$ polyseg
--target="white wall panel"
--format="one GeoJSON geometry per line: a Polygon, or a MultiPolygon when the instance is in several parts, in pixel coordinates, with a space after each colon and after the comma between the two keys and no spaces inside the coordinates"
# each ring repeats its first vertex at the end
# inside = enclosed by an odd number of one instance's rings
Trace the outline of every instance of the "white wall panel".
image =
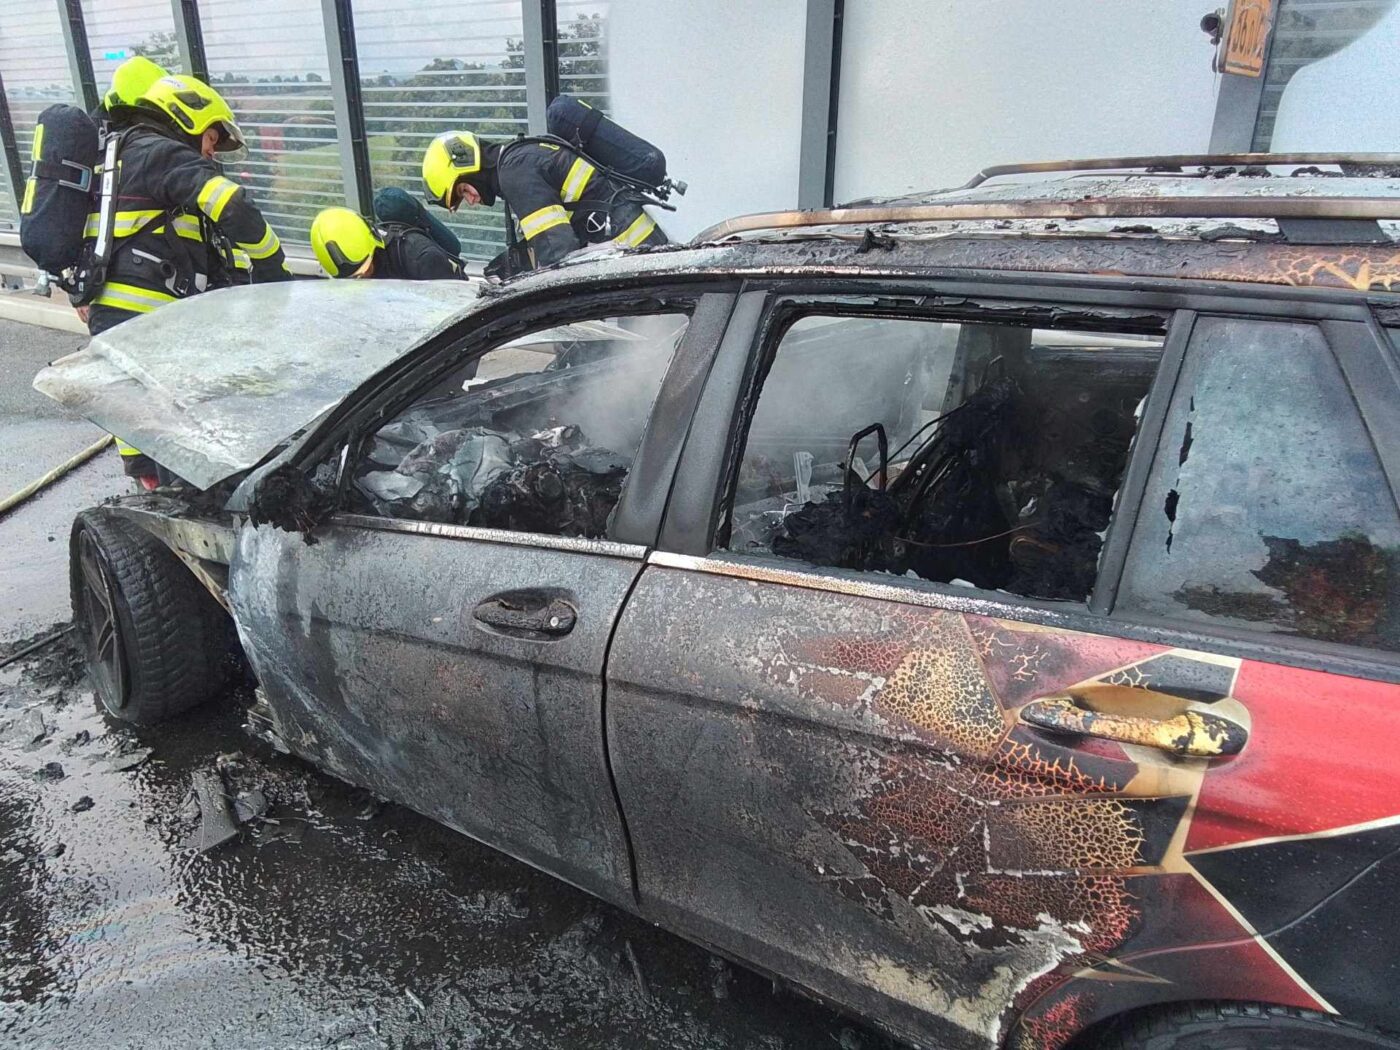
{"type": "Polygon", "coordinates": [[[1215,109],[1211,46],[1198,21],[1215,3],[1190,0],[853,0],[846,3],[835,188],[837,201],[872,195],[887,195],[959,184],[987,164],[1141,153],[1205,152],[1215,109]]]}
{"type": "Polygon", "coordinates": [[[1296,71],[1281,95],[1269,148],[1275,151],[1337,151],[1400,152],[1400,68],[1396,67],[1400,51],[1400,7],[1395,7],[1381,22],[1342,50],[1296,71]]]}
{"type": "Polygon", "coordinates": [[[594,6],[607,12],[606,53],[612,116],[665,151],[671,176],[688,181],[689,193],[676,200],[678,213],[655,212],[658,219],[672,240],[688,238],[710,224],[739,213],[796,206],[805,12],[805,0],[708,0],[702,4],[678,0],[613,0],[594,6]]]}

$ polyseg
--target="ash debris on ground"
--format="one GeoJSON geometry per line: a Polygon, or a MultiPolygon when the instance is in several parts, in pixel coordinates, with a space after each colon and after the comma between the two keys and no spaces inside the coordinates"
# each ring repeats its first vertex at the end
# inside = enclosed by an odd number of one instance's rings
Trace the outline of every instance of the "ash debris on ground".
{"type": "Polygon", "coordinates": [[[739,968],[459,834],[272,751],[241,730],[253,697],[245,687],[154,730],[136,730],[102,715],[85,680],[76,637],[70,635],[0,672],[0,1043],[21,1050],[325,1047],[389,1050],[447,1047],[481,1050],[794,1049],[838,1044],[888,1050],[895,1044],[739,968]],[[206,853],[189,846],[203,815],[190,797],[193,778],[207,774],[232,813],[237,833],[206,853]],[[36,781],[32,772],[50,761],[64,766],[63,779],[36,781]]]}

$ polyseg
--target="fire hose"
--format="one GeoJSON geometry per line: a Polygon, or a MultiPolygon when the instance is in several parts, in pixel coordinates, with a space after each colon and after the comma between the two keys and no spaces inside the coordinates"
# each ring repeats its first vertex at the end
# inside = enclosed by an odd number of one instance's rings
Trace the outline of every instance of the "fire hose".
{"type": "Polygon", "coordinates": [[[112,435],[108,434],[76,454],[69,459],[0,501],[0,516],[21,504],[40,491],[64,476],[99,453],[113,441],[112,435]]]}

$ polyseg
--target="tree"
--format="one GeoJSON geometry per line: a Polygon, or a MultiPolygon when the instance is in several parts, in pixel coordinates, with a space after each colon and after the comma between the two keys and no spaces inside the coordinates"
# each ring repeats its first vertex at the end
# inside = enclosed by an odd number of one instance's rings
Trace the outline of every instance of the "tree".
{"type": "Polygon", "coordinates": [[[606,111],[609,107],[606,59],[603,52],[605,21],[601,15],[578,14],[574,21],[560,28],[559,41],[560,77],[560,89],[562,93],[589,96],[593,104],[606,111]]]}
{"type": "Polygon", "coordinates": [[[173,32],[155,32],[140,43],[132,45],[128,48],[134,55],[148,58],[165,69],[173,71],[181,69],[181,57],[177,38],[173,32]]]}

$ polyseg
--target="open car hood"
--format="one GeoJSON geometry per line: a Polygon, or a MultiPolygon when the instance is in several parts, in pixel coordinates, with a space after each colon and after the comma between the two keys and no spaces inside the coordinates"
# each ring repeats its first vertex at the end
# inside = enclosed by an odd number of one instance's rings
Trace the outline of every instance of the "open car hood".
{"type": "Polygon", "coordinates": [[[33,387],[127,442],[196,487],[206,489],[257,464],[281,443],[332,407],[379,370],[474,308],[480,283],[304,280],[219,290],[175,303],[96,335],[85,349],[60,359],[38,373],[33,387]]]}

